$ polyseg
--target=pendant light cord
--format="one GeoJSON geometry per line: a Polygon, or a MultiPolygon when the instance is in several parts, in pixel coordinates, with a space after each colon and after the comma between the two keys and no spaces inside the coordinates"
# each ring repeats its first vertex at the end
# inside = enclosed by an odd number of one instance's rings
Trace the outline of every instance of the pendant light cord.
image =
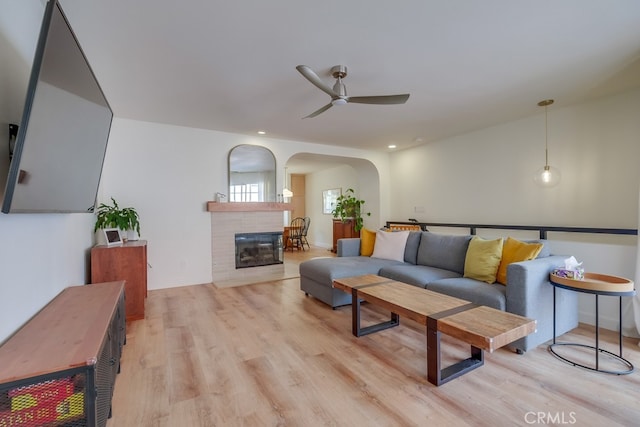
{"type": "Polygon", "coordinates": [[[548,167],[548,116],[547,111],[548,105],[545,105],[545,167],[548,167]]]}
{"type": "Polygon", "coordinates": [[[545,169],[549,169],[548,160],[548,117],[547,108],[548,106],[553,104],[555,100],[551,99],[546,99],[548,100],[539,101],[538,106],[544,106],[545,108],[545,169]]]}

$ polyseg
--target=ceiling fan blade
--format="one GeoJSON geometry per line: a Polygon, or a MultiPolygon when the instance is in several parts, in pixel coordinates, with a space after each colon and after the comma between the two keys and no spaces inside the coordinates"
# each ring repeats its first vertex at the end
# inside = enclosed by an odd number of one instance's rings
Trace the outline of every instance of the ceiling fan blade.
{"type": "Polygon", "coordinates": [[[298,65],[296,68],[304,77],[314,85],[329,95],[333,97],[338,95],[333,91],[331,87],[325,84],[311,68],[305,65],[298,65]]]}
{"type": "Polygon", "coordinates": [[[333,106],[332,103],[328,103],[328,104],[324,106],[310,114],[304,117],[303,118],[303,119],[316,117],[318,115],[324,112],[333,106]]]}
{"type": "Polygon", "coordinates": [[[410,95],[408,94],[402,94],[400,95],[395,95],[373,96],[364,96],[348,97],[347,100],[350,103],[373,104],[401,104],[405,103],[408,99],[410,95]]]}

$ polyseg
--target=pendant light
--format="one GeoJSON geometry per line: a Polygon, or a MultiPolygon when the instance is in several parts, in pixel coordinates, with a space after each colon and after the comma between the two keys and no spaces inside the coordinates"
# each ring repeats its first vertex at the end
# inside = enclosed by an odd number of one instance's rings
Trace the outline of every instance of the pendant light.
{"type": "Polygon", "coordinates": [[[287,167],[285,167],[285,185],[283,189],[282,194],[283,198],[289,198],[293,197],[293,193],[292,191],[288,189],[287,181],[288,181],[287,171],[287,167]]]}
{"type": "Polygon", "coordinates": [[[545,166],[537,170],[534,176],[534,182],[538,185],[544,188],[550,188],[556,186],[560,181],[561,175],[559,170],[549,165],[548,160],[548,128],[547,124],[548,120],[547,113],[547,107],[555,102],[553,99],[548,99],[539,102],[537,105],[545,108],[545,166]]]}

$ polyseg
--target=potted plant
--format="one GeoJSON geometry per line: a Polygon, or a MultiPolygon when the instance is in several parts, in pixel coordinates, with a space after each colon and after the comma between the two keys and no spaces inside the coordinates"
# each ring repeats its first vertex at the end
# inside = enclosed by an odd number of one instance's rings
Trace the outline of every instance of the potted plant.
{"type": "Polygon", "coordinates": [[[94,231],[107,228],[117,228],[129,235],[128,231],[136,232],[127,240],[138,240],[140,232],[140,227],[139,216],[135,208],[130,207],[120,208],[120,207],[113,197],[111,198],[112,204],[110,205],[101,202],[96,212],[97,216],[94,231]]]}
{"type": "Polygon", "coordinates": [[[334,218],[338,218],[344,222],[349,219],[353,219],[354,223],[354,231],[359,232],[363,227],[363,215],[370,216],[370,212],[363,212],[362,207],[366,201],[357,198],[353,189],[349,188],[341,195],[337,197],[335,207],[332,213],[334,218]]]}

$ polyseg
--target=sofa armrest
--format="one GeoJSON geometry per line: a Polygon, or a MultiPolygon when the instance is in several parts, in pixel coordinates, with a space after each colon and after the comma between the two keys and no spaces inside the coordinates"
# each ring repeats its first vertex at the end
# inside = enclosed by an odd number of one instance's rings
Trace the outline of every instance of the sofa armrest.
{"type": "Polygon", "coordinates": [[[510,345],[518,350],[526,351],[552,339],[554,335],[559,336],[578,326],[578,302],[577,293],[564,289],[558,289],[549,283],[549,273],[555,268],[563,266],[566,256],[550,256],[529,261],[513,263],[507,267],[506,311],[537,320],[537,332],[514,342],[510,345]],[[554,328],[554,298],[555,302],[556,323],[554,328]]]}
{"type": "Polygon", "coordinates": [[[512,313],[528,317],[536,318],[538,314],[537,307],[541,304],[546,302],[544,296],[549,295],[552,290],[552,286],[549,281],[549,274],[555,268],[564,266],[564,260],[568,257],[555,255],[536,259],[528,261],[513,263],[507,266],[506,310],[512,313]]]}
{"type": "Polygon", "coordinates": [[[337,257],[357,256],[361,255],[360,254],[360,238],[341,238],[343,239],[338,239],[337,244],[337,257]]]}

